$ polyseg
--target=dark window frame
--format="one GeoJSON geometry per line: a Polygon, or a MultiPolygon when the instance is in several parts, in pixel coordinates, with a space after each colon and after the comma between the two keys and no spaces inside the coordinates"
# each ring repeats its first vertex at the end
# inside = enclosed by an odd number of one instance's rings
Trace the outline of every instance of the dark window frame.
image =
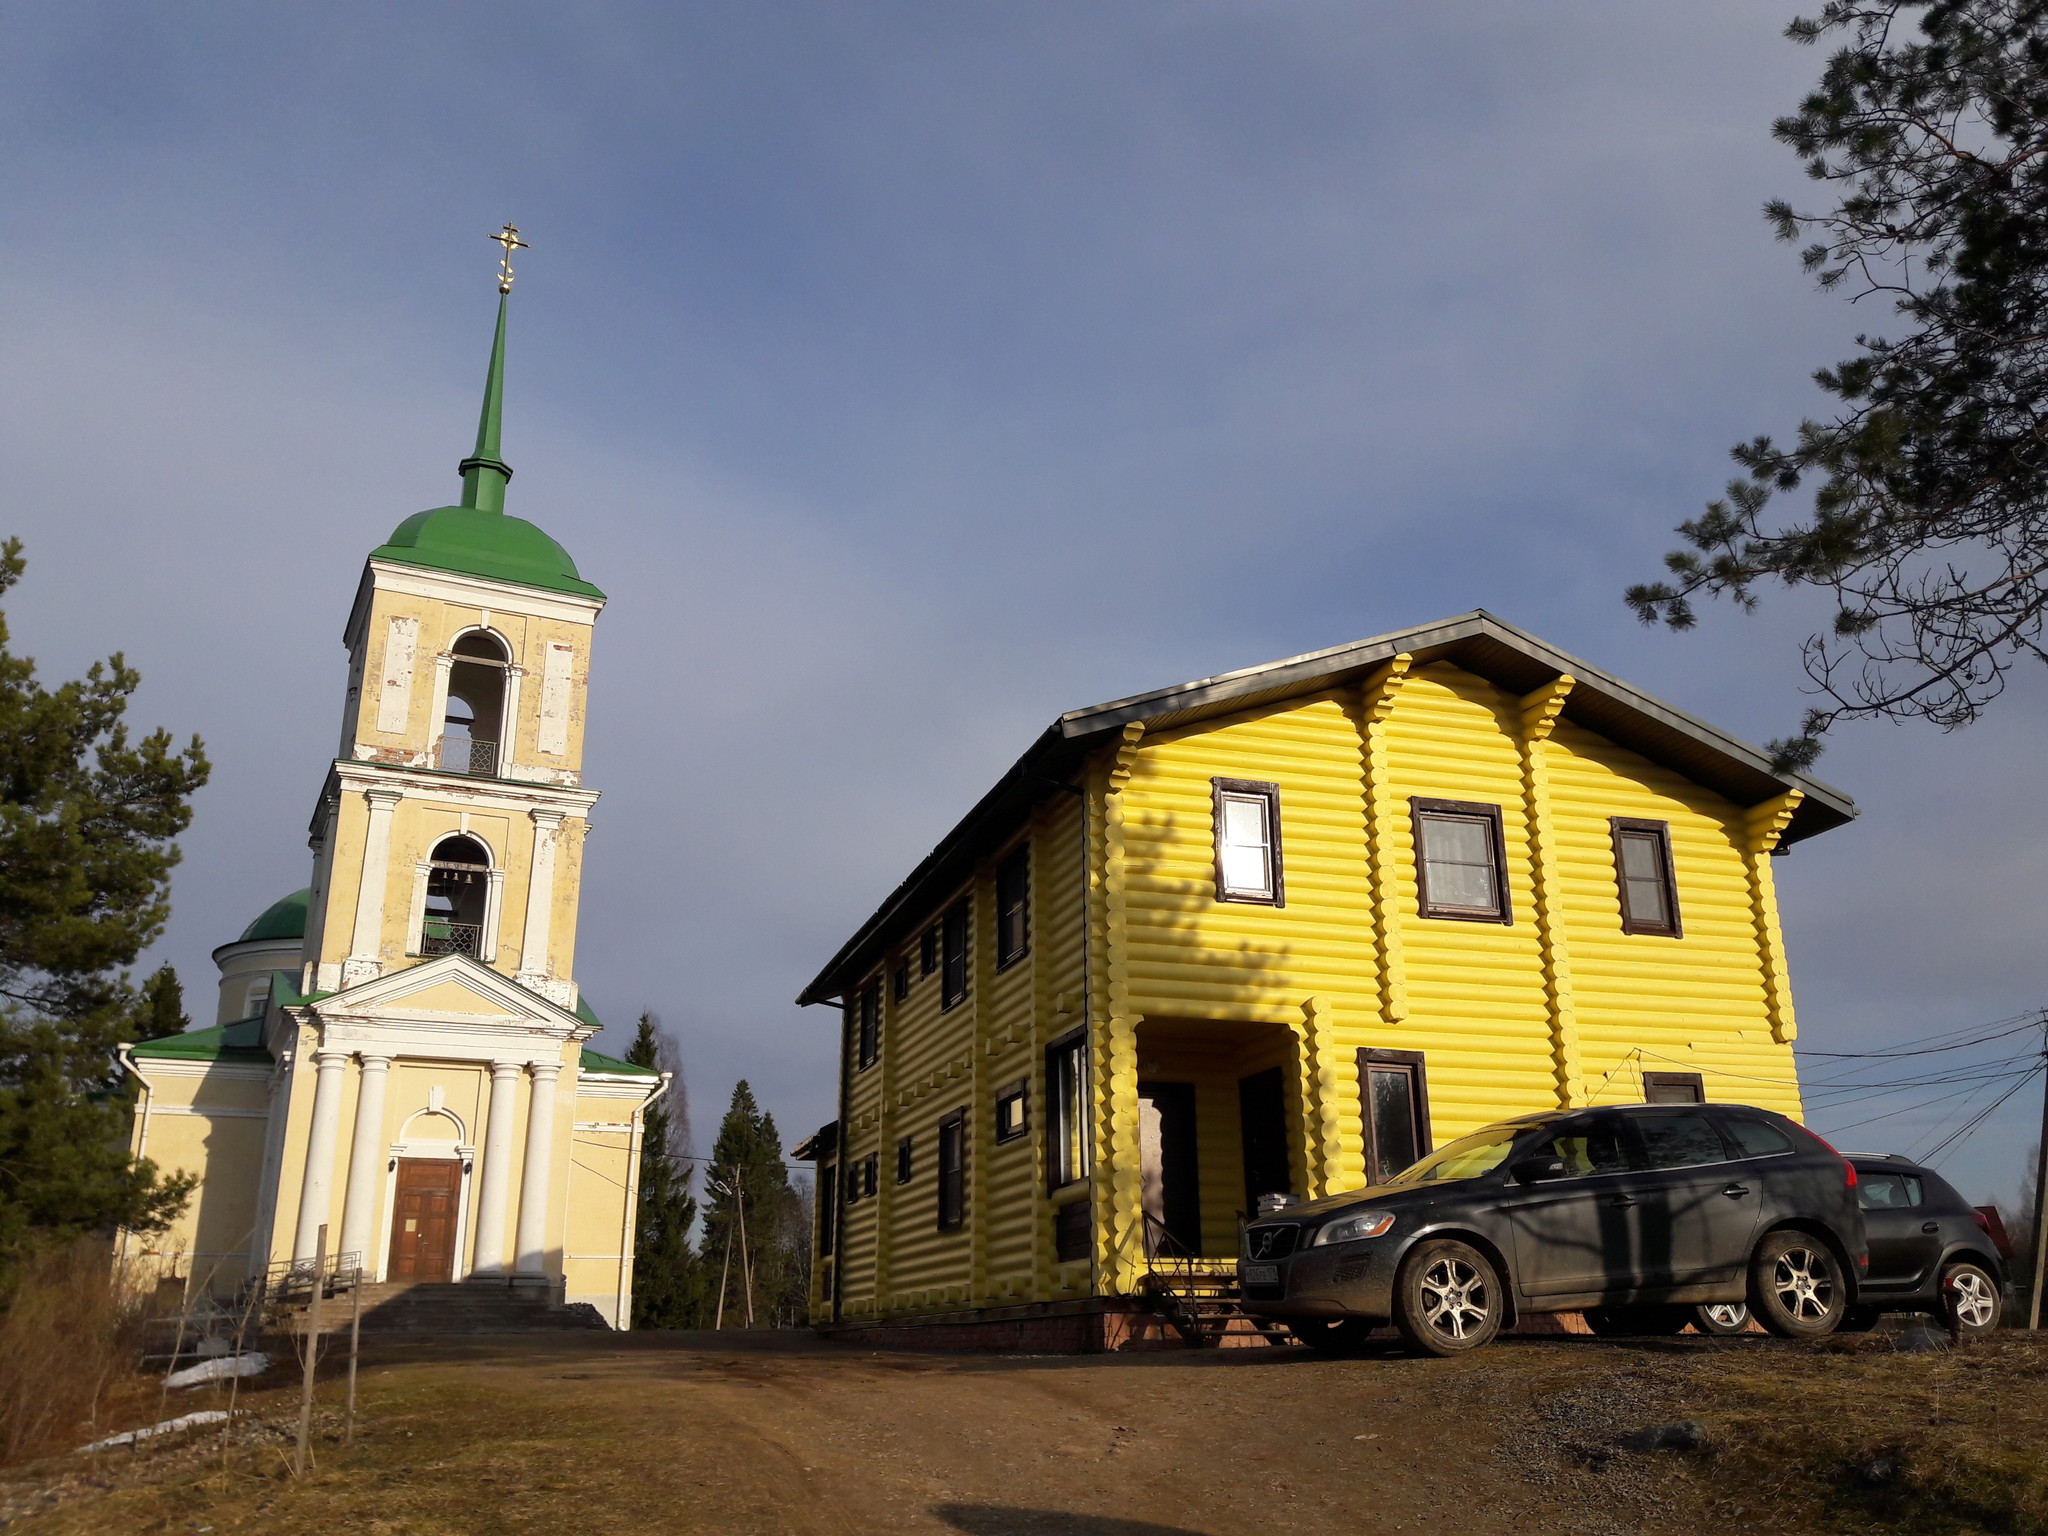
{"type": "Polygon", "coordinates": [[[1636,818],[1610,817],[1610,830],[1623,933],[1679,938],[1683,936],[1676,884],[1669,822],[1636,818]],[[1662,891],[1669,920],[1664,922],[1636,917],[1631,910],[1628,881],[1623,856],[1624,836],[1646,836],[1653,838],[1656,847],[1662,891]]]}
{"type": "Polygon", "coordinates": [[[1669,1071],[1643,1071],[1642,1075],[1645,1103],[1675,1104],[1706,1104],[1703,1074],[1699,1072],[1669,1071]],[[1649,1096],[1654,1088],[1689,1088],[1698,1096],[1691,1099],[1654,1099],[1649,1096]]]}
{"type": "Polygon", "coordinates": [[[875,1199],[879,1190],[879,1151],[867,1154],[862,1160],[860,1166],[861,1199],[866,1200],[875,1199]]]}
{"type": "Polygon", "coordinates": [[[891,992],[893,1001],[902,1001],[908,998],[911,984],[911,974],[910,965],[907,960],[900,960],[891,969],[891,992]]]}
{"type": "Polygon", "coordinates": [[[1378,1162],[1370,1072],[1373,1065],[1409,1068],[1413,1117],[1419,1147],[1418,1158],[1427,1156],[1434,1150],[1426,1072],[1425,1053],[1413,1050],[1369,1047],[1357,1050],[1356,1059],[1364,1152],[1368,1184],[1379,1184],[1392,1175],[1376,1167],[1378,1162]]]}
{"type": "Polygon", "coordinates": [[[856,995],[856,1071],[864,1071],[874,1066],[879,1059],[881,1044],[881,980],[875,977],[863,985],[856,995]]]}
{"type": "Polygon", "coordinates": [[[1029,1110],[1028,1079],[1017,1079],[998,1090],[994,1095],[993,1141],[998,1145],[1027,1137],[1030,1129],[1029,1110]],[[1018,1106],[1016,1124],[1006,1131],[1003,1122],[1003,1106],[1014,1101],[1018,1106]]]}
{"type": "Polygon", "coordinates": [[[1282,851],[1280,793],[1278,782],[1216,777],[1212,779],[1212,828],[1214,889],[1216,901],[1282,908],[1286,905],[1282,851]],[[1264,800],[1269,864],[1270,894],[1233,890],[1226,882],[1224,855],[1224,803],[1227,795],[1264,800]]]}
{"type": "Polygon", "coordinates": [[[1513,911],[1508,879],[1502,807],[1497,804],[1455,801],[1411,795],[1410,800],[1414,866],[1420,916],[1426,918],[1478,922],[1513,927],[1513,911]],[[1491,912],[1436,902],[1430,894],[1424,828],[1427,817],[1442,816],[1484,821],[1488,826],[1493,860],[1493,883],[1497,910],[1491,912]]]}
{"type": "Polygon", "coordinates": [[[936,1199],[937,1230],[958,1231],[966,1225],[968,1109],[963,1106],[941,1119],[937,1124],[936,1199]],[[949,1170],[947,1163],[949,1144],[957,1156],[957,1164],[949,1170]]]}
{"type": "Polygon", "coordinates": [[[999,860],[995,874],[996,969],[999,974],[1030,953],[1030,844],[1026,841],[999,860]]]}
{"type": "Polygon", "coordinates": [[[905,1136],[898,1139],[896,1151],[896,1184],[900,1186],[912,1182],[914,1171],[914,1137],[905,1136]]]}
{"type": "Polygon", "coordinates": [[[1092,1201],[1078,1197],[1052,1209],[1055,1264],[1085,1263],[1093,1257],[1092,1201]]]}
{"type": "Polygon", "coordinates": [[[1091,1069],[1086,1026],[1081,1026],[1053,1039],[1044,1048],[1047,1135],[1045,1145],[1045,1177],[1048,1194],[1087,1180],[1092,1172],[1090,1075],[1091,1069]],[[1071,1054],[1075,1064],[1075,1110],[1080,1120],[1071,1139],[1066,1133],[1065,1118],[1068,1107],[1057,1062],[1071,1054]],[[1068,1164],[1070,1141],[1075,1148],[1075,1167],[1068,1164]]]}
{"type": "Polygon", "coordinates": [[[949,1011],[966,1000],[969,994],[971,975],[972,921],[970,900],[964,898],[948,907],[941,921],[942,948],[941,965],[941,1012],[949,1011]],[[958,973],[957,987],[955,983],[956,966],[958,973]]]}
{"type": "Polygon", "coordinates": [[[919,977],[931,975],[938,969],[940,937],[937,923],[927,927],[921,934],[919,940],[919,977]]]}

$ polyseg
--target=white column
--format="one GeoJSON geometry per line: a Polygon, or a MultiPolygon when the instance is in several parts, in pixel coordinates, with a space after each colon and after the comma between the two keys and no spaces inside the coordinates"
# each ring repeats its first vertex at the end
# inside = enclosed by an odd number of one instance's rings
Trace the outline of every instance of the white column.
{"type": "Polygon", "coordinates": [[[373,1272],[378,1268],[375,1253],[375,1226],[387,1149],[383,1136],[385,1091],[391,1057],[366,1053],[362,1056],[339,1253],[355,1253],[363,1267],[373,1272]]]}
{"type": "Polygon", "coordinates": [[[491,1072],[492,1081],[483,1149],[480,1185],[476,1198],[475,1242],[472,1275],[493,1276],[505,1274],[505,1231],[511,1167],[513,1123],[522,1065],[515,1061],[492,1061],[491,1072]]]}
{"type": "Polygon", "coordinates": [[[546,1229],[551,1178],[551,1155],[554,1136],[554,1101],[559,1062],[533,1063],[516,1244],[516,1273],[521,1276],[544,1277],[546,1273],[546,1229]]]}
{"type": "Polygon", "coordinates": [[[317,1073],[308,1147],[292,1255],[295,1262],[314,1257],[319,1227],[327,1221],[338,1134],[343,1073],[349,1053],[322,1049],[315,1056],[317,1073]]]}
{"type": "Polygon", "coordinates": [[[520,981],[529,983],[547,980],[551,976],[549,953],[556,845],[564,814],[558,811],[535,809],[530,812],[535,828],[525,923],[521,942],[520,981]]]}
{"type": "Polygon", "coordinates": [[[382,933],[387,883],[393,812],[403,793],[396,789],[376,788],[365,791],[369,814],[350,956],[344,968],[344,983],[349,986],[375,977],[380,969],[382,933]]]}

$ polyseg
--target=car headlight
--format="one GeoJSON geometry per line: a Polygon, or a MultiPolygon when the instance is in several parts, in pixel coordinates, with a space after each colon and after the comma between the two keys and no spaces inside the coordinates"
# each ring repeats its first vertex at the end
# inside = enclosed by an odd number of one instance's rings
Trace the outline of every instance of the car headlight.
{"type": "Polygon", "coordinates": [[[1330,1222],[1319,1229],[1312,1240],[1312,1247],[1378,1237],[1388,1231],[1395,1222],[1394,1213],[1383,1212],[1359,1215],[1330,1222]]]}

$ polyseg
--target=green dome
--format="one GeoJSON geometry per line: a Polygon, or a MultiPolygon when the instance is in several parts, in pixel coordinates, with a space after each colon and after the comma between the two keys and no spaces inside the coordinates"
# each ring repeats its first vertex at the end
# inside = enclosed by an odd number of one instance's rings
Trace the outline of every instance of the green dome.
{"type": "Polygon", "coordinates": [[[574,563],[562,547],[532,523],[494,511],[471,507],[449,506],[418,513],[401,523],[387,542],[373,551],[370,558],[460,573],[603,600],[602,591],[579,577],[574,563]]]}
{"type": "Polygon", "coordinates": [[[269,907],[246,928],[237,942],[304,938],[311,892],[308,887],[283,898],[269,907]]]}

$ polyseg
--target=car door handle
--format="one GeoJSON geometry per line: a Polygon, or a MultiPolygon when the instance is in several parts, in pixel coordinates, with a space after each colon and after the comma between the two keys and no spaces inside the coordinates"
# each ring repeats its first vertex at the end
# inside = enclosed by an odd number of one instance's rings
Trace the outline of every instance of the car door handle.
{"type": "Polygon", "coordinates": [[[1921,1230],[1924,1234],[1932,1234],[1937,1233],[1940,1229],[1940,1224],[1936,1221],[1928,1221],[1923,1223],[1921,1230]]]}
{"type": "Polygon", "coordinates": [[[1725,1196],[1731,1198],[1744,1198],[1750,1193],[1749,1187],[1738,1183],[1731,1183],[1720,1192],[1725,1196]]]}
{"type": "Polygon", "coordinates": [[[1614,1207],[1632,1207],[1638,1203],[1637,1199],[1631,1195],[1623,1194],[1618,1194],[1610,1197],[1606,1203],[1614,1207]]]}

